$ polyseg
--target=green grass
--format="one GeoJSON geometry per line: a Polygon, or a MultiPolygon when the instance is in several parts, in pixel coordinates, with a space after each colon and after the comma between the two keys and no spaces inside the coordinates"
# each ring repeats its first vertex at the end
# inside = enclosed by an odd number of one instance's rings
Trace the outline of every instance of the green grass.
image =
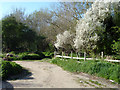
{"type": "Polygon", "coordinates": [[[1,65],[0,70],[1,70],[0,77],[2,77],[2,80],[5,80],[10,78],[11,76],[19,74],[24,70],[20,65],[14,62],[7,61],[4,61],[0,62],[1,65]]]}
{"type": "Polygon", "coordinates": [[[89,80],[91,82],[97,85],[101,86],[102,84],[97,81],[89,80]]]}
{"type": "Polygon", "coordinates": [[[93,60],[87,61],[83,62],[85,61],[76,62],[77,60],[68,59],[64,59],[56,58],[57,59],[52,59],[52,63],[55,64],[59,65],[60,66],[65,70],[67,70],[71,72],[78,72],[76,73],[82,72],[87,73],[93,75],[94,75],[105,78],[106,79],[114,80],[116,82],[120,84],[120,65],[118,64],[108,62],[101,60],[93,60]]]}

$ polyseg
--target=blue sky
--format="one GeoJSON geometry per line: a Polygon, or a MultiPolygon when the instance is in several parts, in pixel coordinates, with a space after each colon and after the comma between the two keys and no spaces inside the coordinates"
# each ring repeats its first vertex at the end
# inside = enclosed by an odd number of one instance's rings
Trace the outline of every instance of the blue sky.
{"type": "Polygon", "coordinates": [[[8,14],[14,9],[17,8],[21,8],[25,9],[26,14],[29,14],[36,10],[39,10],[41,8],[46,9],[44,8],[52,9],[52,6],[54,6],[55,2],[4,2],[0,3],[0,9],[1,7],[0,12],[1,15],[1,10],[2,12],[2,16],[0,15],[0,20],[1,18],[2,17],[3,17],[8,14]]]}

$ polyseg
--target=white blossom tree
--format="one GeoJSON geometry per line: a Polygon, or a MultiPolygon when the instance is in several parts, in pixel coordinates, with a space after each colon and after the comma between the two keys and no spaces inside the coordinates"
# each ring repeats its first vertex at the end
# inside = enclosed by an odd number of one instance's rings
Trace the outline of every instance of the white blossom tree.
{"type": "Polygon", "coordinates": [[[111,1],[113,0],[97,0],[91,5],[93,6],[89,9],[87,11],[83,16],[83,18],[79,20],[77,25],[76,28],[76,36],[74,40],[74,45],[76,49],[81,49],[85,51],[90,50],[92,50],[96,48],[96,44],[99,39],[99,37],[98,33],[103,31],[101,30],[104,30],[104,27],[102,27],[103,25],[104,19],[110,15],[110,7],[113,2],[111,1]]]}
{"type": "Polygon", "coordinates": [[[54,44],[57,49],[62,49],[60,48],[65,49],[67,50],[68,49],[72,49],[73,44],[73,40],[74,34],[71,34],[70,31],[66,31],[62,34],[59,34],[55,37],[57,37],[56,43],[54,44]]]}
{"type": "Polygon", "coordinates": [[[105,28],[103,24],[104,20],[110,15],[112,10],[111,9],[111,5],[115,4],[114,5],[114,6],[117,5],[119,0],[114,3],[114,0],[96,0],[92,5],[92,7],[87,10],[87,11],[80,20],[78,20],[76,28],[76,34],[73,35],[69,34],[71,33],[67,31],[65,31],[62,36],[62,34],[58,34],[57,36],[57,40],[55,44],[55,47],[58,48],[63,48],[68,47],[68,43],[69,44],[73,47],[74,46],[77,50],[81,50],[81,49],[85,51],[94,50],[98,47],[97,46],[96,44],[99,39],[100,36],[99,33],[103,32],[104,28],[105,28]],[[75,35],[75,36],[74,40],[73,38],[71,39],[72,35],[73,36],[75,35]],[[74,42],[74,44],[72,43],[70,42],[74,42]],[[74,41],[71,41],[72,40],[74,41]]]}

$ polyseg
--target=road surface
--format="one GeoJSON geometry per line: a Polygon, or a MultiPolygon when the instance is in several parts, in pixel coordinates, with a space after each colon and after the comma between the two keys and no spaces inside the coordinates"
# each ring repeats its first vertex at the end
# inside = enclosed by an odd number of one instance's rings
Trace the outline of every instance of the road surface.
{"type": "Polygon", "coordinates": [[[87,74],[81,73],[78,74],[72,73],[69,72],[64,70],[60,67],[56,65],[48,63],[49,62],[32,61],[14,61],[17,63],[29,70],[32,73],[22,78],[15,80],[8,80],[7,82],[3,82],[3,88],[14,88],[12,87],[17,88],[118,88],[117,84],[111,84],[111,82],[107,80],[93,76],[87,74]]]}

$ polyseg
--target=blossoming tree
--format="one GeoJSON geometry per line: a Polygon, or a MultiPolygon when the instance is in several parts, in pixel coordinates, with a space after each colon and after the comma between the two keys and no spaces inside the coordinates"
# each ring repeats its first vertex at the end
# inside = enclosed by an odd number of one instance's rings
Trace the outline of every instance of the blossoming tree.
{"type": "Polygon", "coordinates": [[[57,37],[57,42],[56,40],[55,47],[58,49],[63,49],[68,50],[72,48],[73,44],[73,37],[74,35],[69,32],[71,31],[66,31],[62,34],[58,34],[56,37],[57,37]]]}
{"type": "Polygon", "coordinates": [[[112,10],[111,9],[111,5],[117,6],[119,0],[117,0],[114,4],[113,0],[96,0],[83,16],[84,17],[80,19],[77,24],[76,29],[76,34],[75,34],[71,35],[69,31],[65,31],[62,36],[62,34],[57,35],[57,40],[55,44],[56,49],[57,48],[61,48],[59,47],[63,48],[68,47],[68,43],[69,44],[73,47],[73,46],[78,50],[82,50],[86,52],[87,51],[91,50],[95,50],[97,47],[97,45],[96,45],[98,41],[101,34],[99,33],[102,33],[105,27],[104,27],[103,23],[106,18],[110,15],[112,10]],[[75,35],[75,38],[70,38],[74,35],[75,35]],[[74,42],[74,44],[72,43],[70,42],[74,42]]]}
{"type": "Polygon", "coordinates": [[[112,4],[116,4],[111,0],[97,0],[91,5],[93,6],[89,9],[87,11],[83,16],[83,18],[79,20],[77,25],[76,28],[76,36],[74,40],[74,45],[76,48],[77,49],[81,49],[85,51],[90,50],[95,50],[97,48],[96,44],[99,39],[100,35],[99,37],[99,33],[101,33],[104,29],[103,25],[104,19],[110,15],[111,7],[112,4]]]}

